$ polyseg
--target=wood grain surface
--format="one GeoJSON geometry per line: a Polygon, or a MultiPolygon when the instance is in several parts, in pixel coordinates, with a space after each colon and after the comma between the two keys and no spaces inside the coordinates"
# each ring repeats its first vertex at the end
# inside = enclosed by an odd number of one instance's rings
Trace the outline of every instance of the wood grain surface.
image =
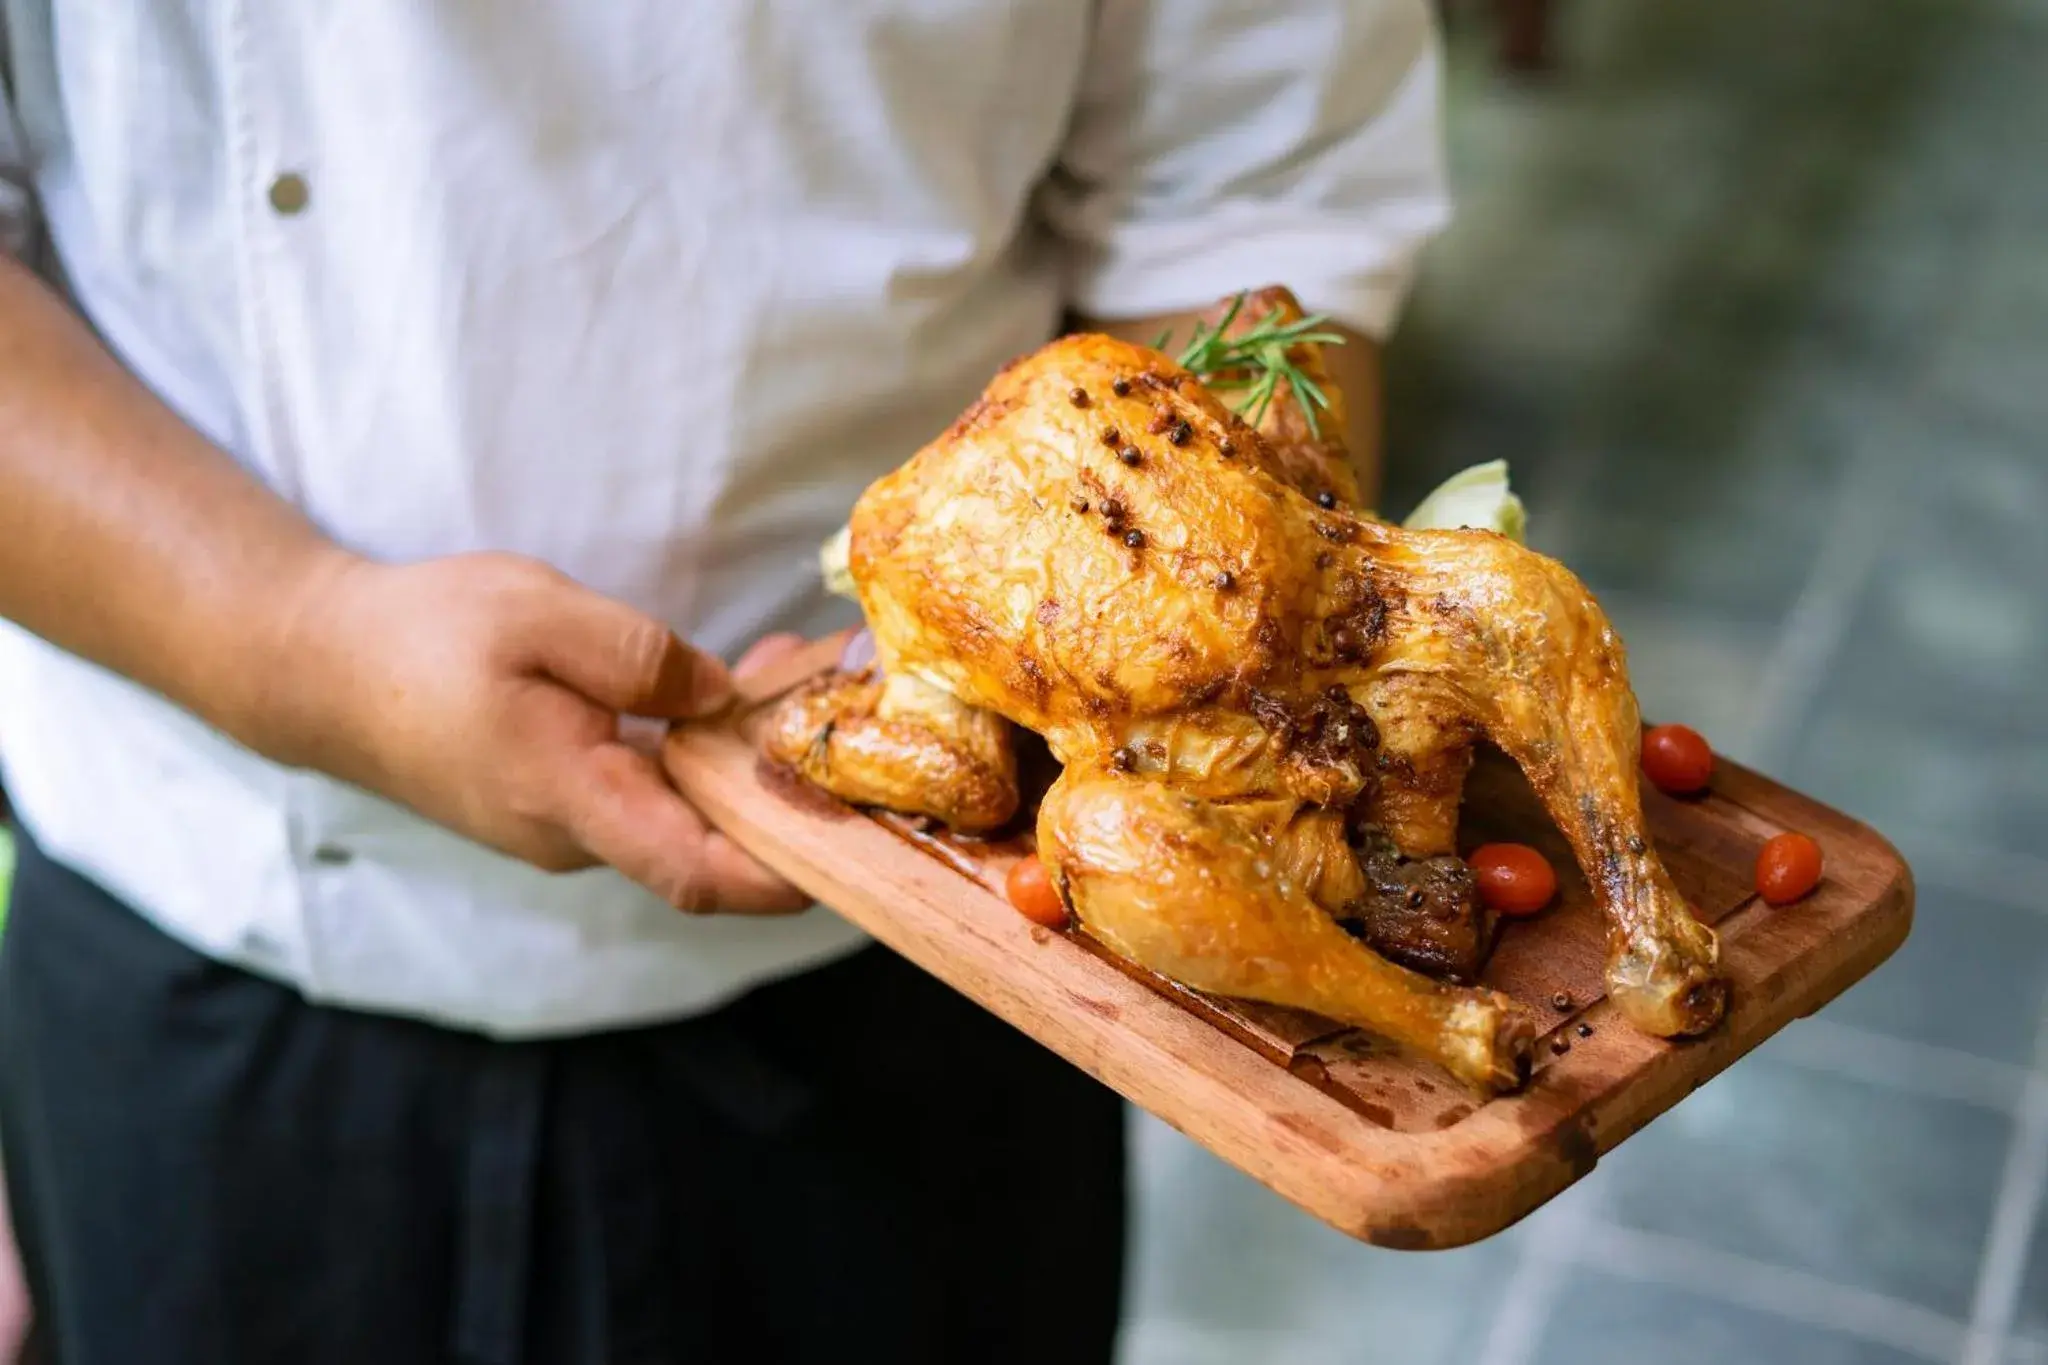
{"type": "Polygon", "coordinates": [[[1524,1003],[1546,1027],[1530,1084],[1515,1095],[1486,1099],[1432,1066],[1394,1053],[1365,1034],[1300,1011],[1204,996],[1115,957],[1078,930],[1059,933],[1030,924],[1009,906],[1001,888],[1010,864],[1029,850],[1028,827],[1003,840],[958,839],[897,814],[860,812],[764,763],[748,733],[761,705],[837,660],[837,637],[745,680],[742,705],[720,722],[672,731],[663,758],[679,789],[752,854],[869,933],[1288,1199],[1349,1235],[1383,1246],[1425,1250],[1467,1244],[1507,1227],[1587,1173],[1602,1155],[1795,1018],[1818,1009],[1882,962],[1905,939],[1912,918],[1913,880],[1898,852],[1867,826],[1721,758],[1709,793],[1683,801],[1644,789],[1651,830],[1671,876],[1703,917],[1719,925],[1734,996],[1723,1027],[1697,1042],[1671,1043],[1633,1031],[1603,999],[1604,927],[1583,877],[1518,772],[1496,754],[1481,760],[1468,790],[1460,850],[1504,838],[1541,848],[1560,874],[1558,903],[1537,918],[1507,923],[1482,979],[1524,1003]],[[1769,908],[1751,894],[1753,862],[1762,841],[1785,829],[1803,830],[1822,845],[1827,875],[1812,896],[1787,908],[1769,908]]]}

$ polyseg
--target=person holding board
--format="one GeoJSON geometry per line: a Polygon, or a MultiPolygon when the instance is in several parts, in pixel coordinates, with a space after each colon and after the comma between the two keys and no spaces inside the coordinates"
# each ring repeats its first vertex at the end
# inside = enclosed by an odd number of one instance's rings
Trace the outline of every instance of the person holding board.
{"type": "Polygon", "coordinates": [[[0,618],[0,771],[25,835],[0,970],[0,1149],[41,1345],[66,1365],[753,1360],[1108,1360],[1117,1323],[1124,1215],[1122,1109],[1112,1094],[896,959],[756,864],[668,787],[640,737],[724,706],[740,671],[848,618],[819,585],[816,552],[866,484],[933,436],[1005,361],[1078,324],[1143,338],[1230,291],[1281,279],[1355,334],[1340,354],[1368,498],[1376,461],[1377,356],[1424,244],[1445,222],[1436,37],[1423,0],[716,3],[253,5],[204,0],[6,0],[0,34],[0,618]]]}

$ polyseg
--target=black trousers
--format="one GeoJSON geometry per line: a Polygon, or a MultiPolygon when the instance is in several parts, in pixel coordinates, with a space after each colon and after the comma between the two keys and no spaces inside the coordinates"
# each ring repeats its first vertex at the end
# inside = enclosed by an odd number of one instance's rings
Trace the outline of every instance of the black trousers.
{"type": "Polygon", "coordinates": [[[504,1044],[412,1022],[313,1006],[294,992],[193,953],[30,844],[24,848],[0,960],[0,1146],[43,1351],[61,1365],[413,1365],[656,1365],[660,1362],[1109,1360],[1119,1305],[1125,1203],[1121,1104],[1105,1088],[880,948],[756,991],[712,1015],[680,1023],[562,1041],[504,1044]]]}

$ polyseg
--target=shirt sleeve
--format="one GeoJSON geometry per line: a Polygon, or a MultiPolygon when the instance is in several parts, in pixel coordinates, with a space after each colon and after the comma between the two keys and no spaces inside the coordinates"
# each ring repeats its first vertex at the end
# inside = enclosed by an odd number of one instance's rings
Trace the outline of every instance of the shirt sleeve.
{"type": "Polygon", "coordinates": [[[9,50],[4,13],[0,13],[0,250],[20,258],[28,257],[35,234],[35,207],[29,180],[25,146],[15,112],[9,77],[9,50]]]}
{"type": "Polygon", "coordinates": [[[1098,318],[1142,316],[1198,308],[1244,288],[1285,284],[1308,306],[1379,338],[1389,332],[1411,284],[1419,250],[1450,218],[1442,150],[1440,45],[1429,0],[1102,0],[1070,130],[1042,192],[1041,215],[1065,252],[1071,306],[1098,318]]]}

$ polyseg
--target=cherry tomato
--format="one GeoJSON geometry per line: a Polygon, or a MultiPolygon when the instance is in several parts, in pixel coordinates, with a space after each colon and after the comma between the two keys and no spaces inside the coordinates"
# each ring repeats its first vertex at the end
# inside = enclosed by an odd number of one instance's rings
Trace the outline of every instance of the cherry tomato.
{"type": "Polygon", "coordinates": [[[1802,833],[1788,832],[1773,837],[1763,845],[1756,862],[1756,885],[1758,893],[1769,905],[1780,906],[1798,900],[1812,891],[1821,879],[1823,866],[1822,852],[1814,840],[1802,833]]]}
{"type": "Polygon", "coordinates": [[[1478,892],[1485,905],[1503,915],[1518,917],[1533,915],[1549,904],[1556,893],[1557,881],[1553,869],[1540,852],[1526,845],[1507,843],[1481,845],[1466,859],[1474,874],[1478,892]]]}
{"type": "Polygon", "coordinates": [[[1044,927],[1055,929],[1065,928],[1068,918],[1068,911],[1039,857],[1031,854],[1013,865],[1006,878],[1007,895],[1015,908],[1027,918],[1044,927]]]}
{"type": "Polygon", "coordinates": [[[1708,786],[1714,767],[1713,752],[1704,738],[1688,726],[1667,724],[1651,728],[1644,736],[1641,759],[1645,773],[1658,788],[1670,794],[1682,795],[1700,792],[1708,786]]]}

